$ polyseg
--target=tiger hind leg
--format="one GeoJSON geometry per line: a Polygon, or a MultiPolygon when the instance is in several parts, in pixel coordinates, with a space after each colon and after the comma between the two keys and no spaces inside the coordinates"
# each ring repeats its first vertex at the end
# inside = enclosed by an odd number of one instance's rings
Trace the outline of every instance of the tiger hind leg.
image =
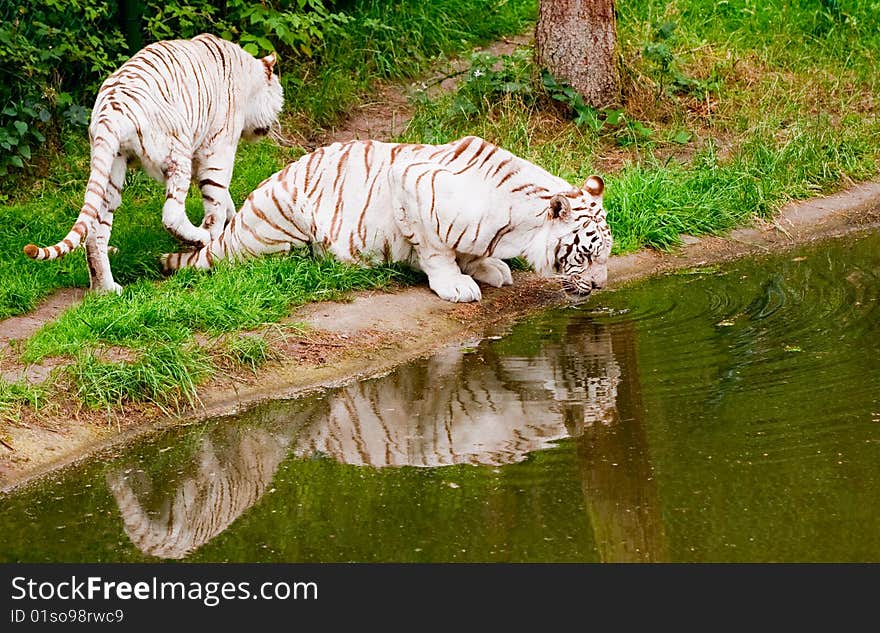
{"type": "Polygon", "coordinates": [[[184,268],[194,268],[200,270],[211,270],[213,262],[208,247],[201,249],[182,252],[163,254],[160,258],[162,272],[167,275],[171,274],[175,271],[184,268]]]}
{"type": "Polygon", "coordinates": [[[163,208],[162,223],[168,231],[184,244],[200,248],[210,242],[210,234],[208,230],[200,227],[195,227],[190,221],[186,214],[185,201],[189,186],[192,172],[192,163],[182,152],[172,153],[162,166],[166,184],[166,198],[163,208]]]}
{"type": "Polygon", "coordinates": [[[90,289],[95,292],[121,292],[121,286],[114,281],[109,261],[109,254],[110,248],[108,244],[113,222],[114,213],[121,203],[121,193],[125,177],[127,163],[125,157],[117,155],[112,162],[109,181],[104,200],[99,211],[85,240],[86,260],[88,265],[90,277],[90,289]]]}
{"type": "MultiPolygon", "coordinates": [[[[208,231],[211,239],[217,239],[234,215],[236,210],[228,188],[231,181],[233,166],[228,158],[219,159],[215,158],[218,154],[212,154],[209,158],[204,158],[200,161],[196,171],[199,187],[202,195],[204,210],[204,219],[200,227],[208,231]]],[[[218,155],[225,156],[234,156],[234,149],[218,155]]]]}
{"type": "Polygon", "coordinates": [[[500,287],[513,284],[512,274],[509,267],[503,260],[493,257],[478,257],[467,255],[459,255],[458,260],[459,265],[463,273],[470,275],[475,279],[494,287],[500,287]]]}

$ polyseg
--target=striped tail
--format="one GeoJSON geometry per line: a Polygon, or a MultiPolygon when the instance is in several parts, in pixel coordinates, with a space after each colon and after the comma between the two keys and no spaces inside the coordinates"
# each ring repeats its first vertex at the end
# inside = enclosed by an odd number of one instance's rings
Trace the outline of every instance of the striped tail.
{"type": "Polygon", "coordinates": [[[93,145],[90,168],[90,175],[82,208],[71,230],[60,242],[48,247],[39,247],[31,243],[24,247],[24,254],[37,260],[47,260],[61,258],[78,247],[88,234],[93,222],[97,221],[99,211],[104,203],[109,182],[111,166],[119,148],[119,140],[114,136],[99,136],[93,145]]]}
{"type": "Polygon", "coordinates": [[[210,270],[213,265],[213,261],[212,246],[216,246],[216,240],[212,240],[209,244],[200,249],[174,253],[169,253],[162,255],[160,259],[162,270],[164,274],[170,274],[177,270],[184,268],[193,268],[201,270],[210,270]]]}

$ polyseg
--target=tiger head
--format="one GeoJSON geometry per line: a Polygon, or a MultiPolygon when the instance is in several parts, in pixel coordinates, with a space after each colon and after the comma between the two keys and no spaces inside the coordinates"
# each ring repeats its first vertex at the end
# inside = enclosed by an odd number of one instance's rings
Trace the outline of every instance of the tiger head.
{"type": "Polygon", "coordinates": [[[601,177],[592,174],[587,180],[583,189],[560,193],[552,196],[547,212],[552,230],[551,235],[552,267],[554,272],[561,275],[564,289],[569,292],[586,295],[595,289],[601,289],[607,282],[607,262],[612,248],[612,236],[608,226],[602,198],[604,183],[601,177]]]}
{"type": "Polygon", "coordinates": [[[267,135],[272,127],[277,124],[278,116],[283,106],[283,90],[278,75],[274,72],[277,59],[274,53],[262,58],[253,58],[253,67],[248,78],[252,83],[247,105],[247,111],[242,132],[243,139],[251,141],[267,135]]]}

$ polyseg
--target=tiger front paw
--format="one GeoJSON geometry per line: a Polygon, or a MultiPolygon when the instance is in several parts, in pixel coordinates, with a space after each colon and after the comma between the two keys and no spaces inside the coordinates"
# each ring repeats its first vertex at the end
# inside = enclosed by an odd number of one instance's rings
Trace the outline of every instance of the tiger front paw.
{"type": "Polygon", "coordinates": [[[500,287],[513,284],[512,274],[508,265],[500,259],[491,257],[486,257],[474,261],[469,264],[463,272],[467,273],[477,280],[494,287],[500,287]]]}
{"type": "Polygon", "coordinates": [[[476,282],[470,276],[458,273],[456,276],[451,275],[439,277],[437,276],[429,277],[429,284],[432,290],[440,297],[445,300],[453,302],[468,302],[479,301],[482,297],[480,289],[476,282]]]}

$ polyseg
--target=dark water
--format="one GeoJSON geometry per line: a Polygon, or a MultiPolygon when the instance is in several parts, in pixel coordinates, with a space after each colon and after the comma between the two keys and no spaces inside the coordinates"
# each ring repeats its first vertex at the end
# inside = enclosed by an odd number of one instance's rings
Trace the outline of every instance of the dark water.
{"type": "Polygon", "coordinates": [[[720,268],[692,271],[601,294],[579,307],[552,311],[520,324],[507,336],[452,349],[384,376],[301,400],[269,403],[241,416],[178,429],[69,470],[39,484],[0,499],[0,561],[128,561],[183,558],[201,561],[735,561],[880,560],[880,236],[872,235],[720,268]]]}

